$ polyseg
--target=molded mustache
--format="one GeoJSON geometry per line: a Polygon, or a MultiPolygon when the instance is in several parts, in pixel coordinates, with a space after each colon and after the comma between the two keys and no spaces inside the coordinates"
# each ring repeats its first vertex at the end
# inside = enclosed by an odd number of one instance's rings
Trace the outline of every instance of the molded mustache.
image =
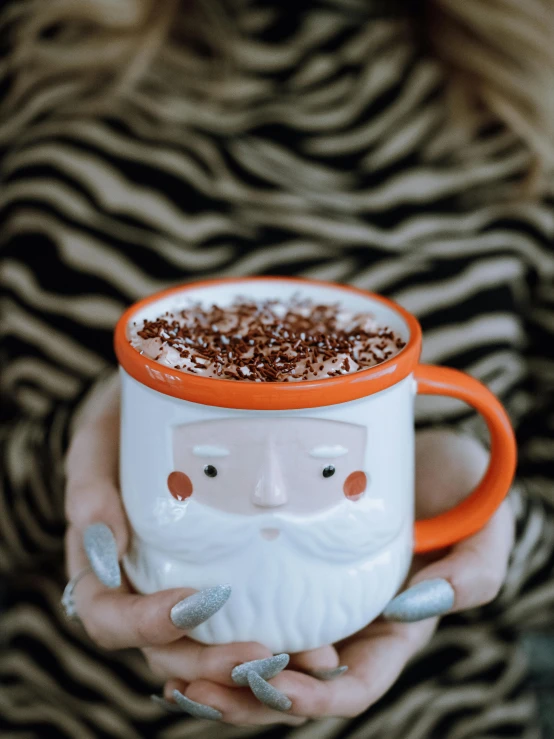
{"type": "MultiPolygon", "coordinates": [[[[356,560],[373,554],[381,549],[399,533],[404,523],[405,513],[380,510],[346,500],[333,508],[315,516],[293,516],[276,513],[267,513],[250,516],[226,513],[199,503],[191,499],[182,505],[186,508],[179,519],[167,523],[162,534],[163,548],[160,545],[158,529],[156,541],[150,542],[159,549],[170,550],[180,559],[193,563],[212,562],[245,549],[253,542],[261,538],[260,530],[264,528],[278,529],[280,533],[278,537],[268,542],[268,555],[273,551],[277,556],[281,547],[291,547],[304,554],[320,559],[328,559],[339,564],[356,560]]],[[[151,538],[142,530],[140,537],[147,541],[151,538]]]]}

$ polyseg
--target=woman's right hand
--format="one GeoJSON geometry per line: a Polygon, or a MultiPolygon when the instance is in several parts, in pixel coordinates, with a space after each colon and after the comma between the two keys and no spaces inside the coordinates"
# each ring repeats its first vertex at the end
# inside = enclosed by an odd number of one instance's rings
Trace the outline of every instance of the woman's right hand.
{"type": "MultiPolygon", "coordinates": [[[[206,646],[187,638],[187,630],[175,625],[170,614],[177,604],[184,604],[172,612],[187,610],[187,600],[197,592],[191,588],[178,588],[145,595],[135,593],[123,572],[117,587],[119,567],[107,556],[103,573],[97,566],[96,571],[110,587],[103,583],[92,573],[83,577],[75,587],[74,600],[78,616],[90,638],[100,647],[107,650],[137,647],[141,649],[153,673],[160,678],[160,685],[172,678],[201,687],[206,681],[228,687],[238,696],[246,690],[238,687],[231,677],[232,670],[243,663],[272,657],[271,651],[259,643],[249,642],[215,646],[206,646]]],[[[129,526],[121,500],[118,483],[119,415],[119,385],[115,380],[84,414],[73,435],[66,461],[66,513],[68,524],[66,539],[67,568],[70,579],[90,564],[83,544],[86,531],[93,532],[92,543],[106,536],[111,539],[107,526],[114,535],[118,561],[126,551],[129,541],[129,526]]],[[[222,587],[202,610],[205,620],[224,605],[229,593],[222,587]]],[[[269,710],[258,703],[266,724],[270,712],[273,723],[301,724],[306,720],[269,710]]],[[[234,715],[222,719],[241,724],[261,723],[250,703],[249,715],[234,715]]],[[[196,709],[191,701],[188,712],[202,717],[202,708],[196,709]]],[[[210,716],[204,711],[204,718],[221,718],[215,714],[210,716]]],[[[100,559],[107,550],[99,547],[100,559]]]]}

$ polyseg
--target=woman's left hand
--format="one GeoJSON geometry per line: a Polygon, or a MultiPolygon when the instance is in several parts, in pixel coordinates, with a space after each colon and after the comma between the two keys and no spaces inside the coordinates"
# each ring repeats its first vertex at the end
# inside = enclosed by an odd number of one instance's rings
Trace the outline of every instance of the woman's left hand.
{"type": "MultiPolygon", "coordinates": [[[[380,618],[356,634],[335,645],[293,655],[287,668],[270,681],[271,686],[289,698],[293,705],[284,713],[262,704],[248,687],[231,688],[203,680],[186,684],[179,680],[167,680],[164,691],[165,698],[172,700],[173,691],[178,690],[191,700],[217,708],[223,715],[224,722],[236,725],[300,724],[309,719],[329,717],[353,717],[359,715],[383,696],[394,683],[410,659],[429,642],[439,622],[439,616],[425,617],[419,621],[403,622],[399,620],[424,615],[425,607],[386,609],[395,620],[380,618]],[[331,670],[346,665],[347,671],[330,680],[313,677],[306,672],[313,670],[331,670]]],[[[496,597],[505,579],[509,557],[514,541],[514,518],[510,501],[506,499],[486,526],[478,533],[442,552],[415,557],[404,591],[423,581],[443,581],[430,587],[435,604],[446,603],[445,612],[456,612],[486,604],[496,597]]],[[[416,435],[416,516],[425,519],[453,507],[476,487],[487,466],[488,454],[475,439],[444,430],[430,430],[416,435]]]]}

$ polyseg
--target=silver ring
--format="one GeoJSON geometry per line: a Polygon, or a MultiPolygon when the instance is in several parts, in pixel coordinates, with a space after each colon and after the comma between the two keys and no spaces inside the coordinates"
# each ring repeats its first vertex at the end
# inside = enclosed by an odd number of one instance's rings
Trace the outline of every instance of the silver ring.
{"type": "Polygon", "coordinates": [[[79,621],[80,620],[76,609],[76,605],[74,599],[74,591],[77,584],[84,576],[94,571],[90,566],[81,570],[72,578],[69,581],[65,587],[63,593],[61,600],[61,604],[68,619],[79,621]]]}

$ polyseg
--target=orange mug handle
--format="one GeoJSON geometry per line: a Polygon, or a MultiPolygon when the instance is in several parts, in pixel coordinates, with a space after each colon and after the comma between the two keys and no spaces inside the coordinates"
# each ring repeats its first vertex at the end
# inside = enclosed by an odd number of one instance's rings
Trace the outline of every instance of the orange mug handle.
{"type": "Polygon", "coordinates": [[[442,395],[457,398],[471,405],[485,418],[490,434],[490,459],[488,468],[480,483],[470,495],[454,508],[432,518],[416,521],[414,551],[420,553],[449,546],[479,531],[492,516],[508,493],[515,473],[517,454],[515,437],[508,415],[499,401],[487,387],[473,377],[455,369],[430,365],[418,364],[414,372],[418,393],[430,395],[442,395]]]}

